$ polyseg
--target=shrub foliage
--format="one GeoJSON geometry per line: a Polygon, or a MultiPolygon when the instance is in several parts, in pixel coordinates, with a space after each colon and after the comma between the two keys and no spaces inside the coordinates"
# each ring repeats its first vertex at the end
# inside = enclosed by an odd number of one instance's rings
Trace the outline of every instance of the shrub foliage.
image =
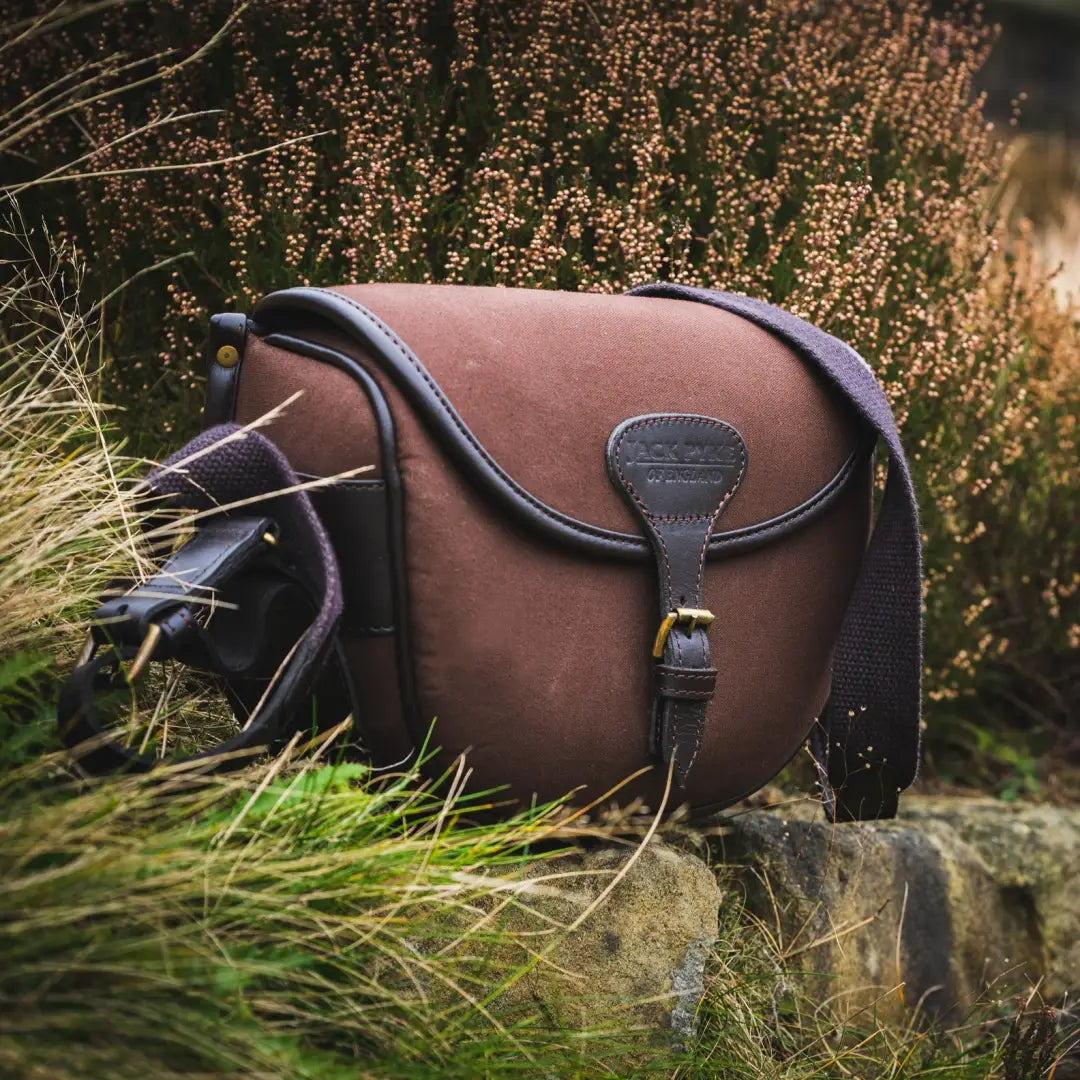
{"type": "Polygon", "coordinates": [[[988,708],[1066,719],[1077,695],[1080,636],[1080,549],[1076,430],[1080,346],[1073,318],[1056,307],[1022,243],[1010,247],[990,196],[1006,153],[985,120],[972,81],[993,40],[981,23],[934,19],[914,5],[806,0],[523,0],[510,6],[490,0],[256,0],[239,8],[217,0],[147,0],[110,9],[30,43],[0,77],[12,101],[120,48],[167,75],[140,91],[86,105],[36,129],[15,148],[36,163],[90,148],[86,170],[97,174],[153,162],[160,168],[134,176],[98,175],[56,192],[72,238],[88,252],[105,289],[152,260],[192,253],[132,287],[111,327],[113,394],[152,405],[167,434],[191,425],[206,314],[215,307],[245,307],[272,287],[356,280],[434,281],[616,291],[657,277],[721,287],[778,302],[850,341],[876,368],[894,405],[919,480],[926,542],[927,682],[932,722],[932,753],[973,740],[988,708]],[[225,26],[216,48],[183,62],[225,26]],[[225,161],[224,165],[172,170],[171,164],[225,161]]]}

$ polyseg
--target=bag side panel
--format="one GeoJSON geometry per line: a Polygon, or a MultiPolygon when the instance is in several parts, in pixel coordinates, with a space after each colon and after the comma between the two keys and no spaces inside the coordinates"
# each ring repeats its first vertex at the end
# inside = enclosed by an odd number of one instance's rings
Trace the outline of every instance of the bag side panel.
{"type": "Polygon", "coordinates": [[[371,401],[354,377],[326,362],[272,345],[251,333],[247,341],[236,397],[236,421],[247,425],[275,411],[279,414],[261,429],[280,447],[298,472],[322,478],[363,467],[366,471],[340,485],[312,493],[336,551],[346,600],[341,641],[365,714],[354,719],[378,764],[387,766],[406,761],[414,743],[404,714],[412,696],[411,670],[403,637],[406,625],[394,579],[399,570],[395,565],[386,487],[392,463],[384,461],[382,440],[371,401]]]}

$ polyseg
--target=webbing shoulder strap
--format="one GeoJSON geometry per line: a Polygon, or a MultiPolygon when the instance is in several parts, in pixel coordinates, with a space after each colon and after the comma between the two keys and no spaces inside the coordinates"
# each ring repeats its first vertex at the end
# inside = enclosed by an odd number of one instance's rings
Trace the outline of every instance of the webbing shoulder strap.
{"type": "Polygon", "coordinates": [[[746,318],[780,338],[823,375],[885,443],[889,454],[886,484],[874,529],[848,606],[835,653],[831,694],[812,739],[812,748],[818,764],[826,812],[833,821],[896,816],[899,792],[914,780],[919,762],[922,652],[922,594],[920,529],[914,487],[889,402],[867,363],[845,343],[789,313],[765,303],[729,293],[658,282],[633,289],[631,295],[680,299],[712,305],[746,318]]]}

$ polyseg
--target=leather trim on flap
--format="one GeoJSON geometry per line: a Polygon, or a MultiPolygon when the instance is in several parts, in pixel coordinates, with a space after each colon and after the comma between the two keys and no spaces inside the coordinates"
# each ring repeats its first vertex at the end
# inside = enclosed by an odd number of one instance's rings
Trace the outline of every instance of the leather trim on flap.
{"type": "MultiPolygon", "coordinates": [[[[347,296],[329,289],[302,287],[274,292],[259,302],[253,313],[255,333],[296,332],[301,325],[317,320],[345,333],[369,354],[393,380],[446,451],[467,476],[514,518],[551,539],[596,556],[636,561],[651,558],[649,542],[641,536],[583,522],[544,503],[509,475],[475,436],[436,381],[412,351],[378,316],[347,296]]],[[[712,559],[762,546],[818,518],[869,462],[874,440],[864,435],[834,475],[806,500],[769,519],[740,528],[712,533],[706,555],[712,559]]]]}

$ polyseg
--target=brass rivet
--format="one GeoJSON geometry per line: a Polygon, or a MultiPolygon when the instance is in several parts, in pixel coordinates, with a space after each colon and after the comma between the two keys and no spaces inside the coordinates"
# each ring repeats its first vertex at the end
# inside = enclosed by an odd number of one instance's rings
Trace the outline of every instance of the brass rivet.
{"type": "Polygon", "coordinates": [[[237,349],[231,345],[223,345],[216,351],[216,362],[223,367],[231,367],[236,365],[239,361],[240,355],[237,349]]]}

